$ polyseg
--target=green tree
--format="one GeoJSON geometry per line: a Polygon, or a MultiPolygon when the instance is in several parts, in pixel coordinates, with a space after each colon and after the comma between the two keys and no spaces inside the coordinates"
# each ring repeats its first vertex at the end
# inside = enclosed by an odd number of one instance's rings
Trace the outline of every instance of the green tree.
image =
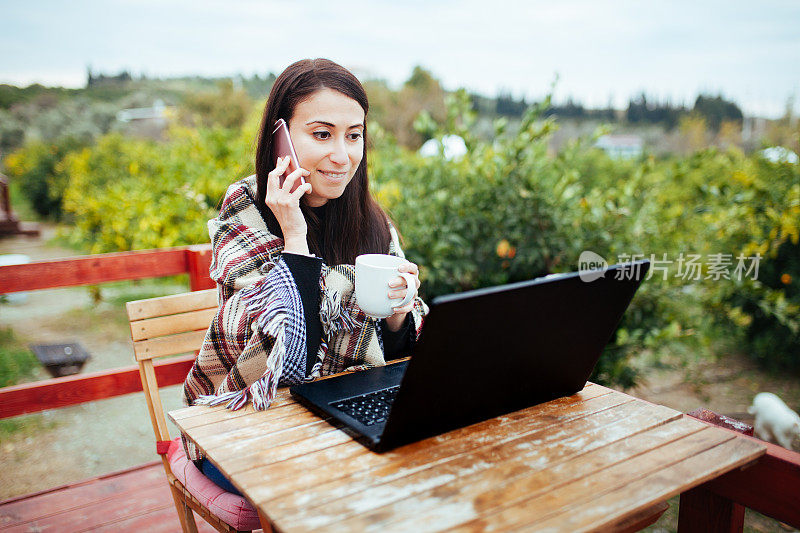
{"type": "Polygon", "coordinates": [[[714,97],[700,94],[697,98],[693,107],[693,111],[706,119],[707,124],[714,132],[718,131],[723,121],[736,121],[741,123],[743,116],[741,109],[734,102],[726,100],[720,95],[714,97]]]}
{"type": "Polygon", "coordinates": [[[427,138],[414,129],[414,123],[420,113],[424,111],[438,121],[443,121],[446,115],[445,102],[445,91],[431,73],[420,66],[416,66],[409,78],[395,95],[384,95],[384,108],[390,111],[385,112],[381,120],[382,127],[390,133],[401,145],[413,149],[418,149],[427,138]]]}
{"type": "Polygon", "coordinates": [[[34,141],[8,155],[3,162],[7,175],[18,183],[21,191],[25,196],[36,213],[42,217],[57,220],[61,219],[63,212],[63,196],[69,180],[68,174],[64,172],[60,165],[63,158],[68,154],[85,146],[85,142],[74,137],[63,137],[55,142],[34,141]]]}

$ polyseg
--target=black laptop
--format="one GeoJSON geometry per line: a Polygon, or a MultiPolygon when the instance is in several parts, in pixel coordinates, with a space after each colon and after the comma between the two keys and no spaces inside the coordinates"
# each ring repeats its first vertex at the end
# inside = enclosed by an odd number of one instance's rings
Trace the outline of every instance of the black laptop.
{"type": "Polygon", "coordinates": [[[610,266],[601,277],[576,272],[439,297],[433,300],[420,337],[408,361],[294,386],[289,390],[296,399],[346,431],[370,449],[378,452],[581,391],[649,267],[649,261],[610,266]]]}

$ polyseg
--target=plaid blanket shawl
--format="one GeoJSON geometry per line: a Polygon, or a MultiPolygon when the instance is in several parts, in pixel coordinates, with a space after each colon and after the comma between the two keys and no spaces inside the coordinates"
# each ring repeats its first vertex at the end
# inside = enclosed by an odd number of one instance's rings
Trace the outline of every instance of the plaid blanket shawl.
{"type": "MultiPolygon", "coordinates": [[[[302,301],[290,271],[281,257],[284,241],[269,231],[253,202],[256,188],[255,175],[230,185],[218,216],[208,222],[213,248],[213,257],[210,272],[219,289],[219,308],[207,332],[199,354],[184,384],[183,399],[186,404],[226,405],[228,409],[238,409],[251,402],[256,410],[268,409],[278,385],[293,384],[346,370],[356,370],[385,364],[378,321],[365,316],[356,304],[354,293],[355,272],[353,265],[322,266],[320,280],[320,318],[323,336],[311,374],[306,376],[306,334],[302,301]]],[[[417,297],[411,316],[418,336],[428,309],[424,302],[417,297]]],[[[394,228],[390,227],[392,238],[388,253],[404,257],[394,228]]],[[[183,438],[187,454],[193,461],[202,455],[188,440],[183,438]]]]}

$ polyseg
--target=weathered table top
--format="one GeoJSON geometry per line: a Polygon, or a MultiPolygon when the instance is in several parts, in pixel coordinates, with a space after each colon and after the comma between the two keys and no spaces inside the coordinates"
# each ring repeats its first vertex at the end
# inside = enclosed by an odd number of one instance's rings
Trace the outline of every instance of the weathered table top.
{"type": "Polygon", "coordinates": [[[444,529],[475,530],[603,530],[649,507],[726,472],[749,463],[764,453],[764,446],[686,417],[676,411],[594,384],[589,384],[579,393],[411,444],[383,454],[375,454],[295,402],[284,388],[270,410],[256,413],[250,406],[238,411],[196,406],[170,412],[170,417],[271,521],[278,531],[431,531],[444,529]]]}

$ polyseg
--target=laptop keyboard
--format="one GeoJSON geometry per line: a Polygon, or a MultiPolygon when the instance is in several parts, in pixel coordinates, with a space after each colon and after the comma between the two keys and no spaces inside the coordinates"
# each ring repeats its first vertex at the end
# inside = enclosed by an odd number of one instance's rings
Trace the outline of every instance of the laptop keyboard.
{"type": "Polygon", "coordinates": [[[385,422],[393,402],[399,389],[399,385],[351,398],[331,403],[331,405],[367,426],[385,422]]]}

